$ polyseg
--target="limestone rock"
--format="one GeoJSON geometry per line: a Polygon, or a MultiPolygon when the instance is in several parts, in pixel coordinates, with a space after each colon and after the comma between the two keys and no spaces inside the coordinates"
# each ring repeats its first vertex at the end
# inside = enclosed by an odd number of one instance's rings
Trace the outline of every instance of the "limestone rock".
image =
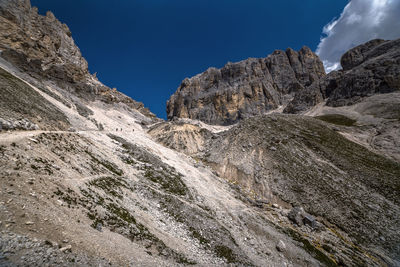
{"type": "Polygon", "coordinates": [[[382,49],[378,49],[378,51],[374,51],[376,47],[380,45],[386,41],[379,39],[375,39],[351,49],[342,56],[341,61],[341,65],[344,71],[345,70],[349,70],[357,66],[358,66],[367,60],[372,57],[375,57],[380,54],[382,54],[388,52],[382,49]],[[370,52],[373,51],[373,53],[370,52]]]}
{"type": "Polygon", "coordinates": [[[298,91],[291,102],[284,109],[284,113],[300,113],[305,111],[326,99],[327,105],[335,107],[355,104],[364,98],[375,94],[388,93],[400,90],[400,39],[392,41],[373,40],[352,49],[345,53],[340,60],[344,70],[334,71],[325,76],[304,90],[298,91]]]}
{"type": "Polygon", "coordinates": [[[293,222],[300,226],[303,224],[304,213],[305,213],[303,208],[301,207],[294,207],[288,214],[288,218],[293,222]]]}
{"type": "Polygon", "coordinates": [[[236,63],[228,63],[222,69],[210,68],[205,72],[191,78],[186,78],[181,84],[174,95],[173,94],[167,104],[167,113],[169,120],[175,117],[197,119],[210,124],[218,124],[227,125],[232,124],[243,118],[263,114],[268,111],[276,109],[281,105],[285,105],[296,92],[302,90],[317,81],[325,75],[324,67],[318,57],[308,47],[303,47],[298,53],[290,48],[285,51],[277,50],[267,57],[258,59],[252,58],[236,63]]]}
{"type": "Polygon", "coordinates": [[[88,65],[85,59],[83,58],[79,49],[75,44],[68,27],[56,19],[50,11],[44,16],[39,15],[37,8],[31,8],[29,1],[15,0],[2,0],[0,3],[0,49],[6,50],[5,56],[12,61],[19,60],[16,55],[26,56],[30,64],[34,63],[37,69],[50,73],[54,73],[57,69],[65,72],[69,71],[70,78],[76,81],[88,74],[88,65]]]}
{"type": "Polygon", "coordinates": [[[61,253],[62,252],[66,251],[70,251],[72,248],[72,246],[71,245],[67,245],[67,246],[60,248],[61,253]]]}
{"type": "Polygon", "coordinates": [[[341,106],[354,104],[359,101],[364,97],[370,96],[379,93],[389,93],[400,89],[400,39],[391,41],[374,40],[353,49],[346,53],[342,58],[343,70],[339,73],[338,77],[330,81],[325,89],[325,93],[328,98],[327,104],[330,106],[341,106]]]}
{"type": "Polygon", "coordinates": [[[236,63],[229,63],[221,69],[210,68],[206,71],[191,78],[186,78],[167,102],[167,110],[168,120],[174,117],[196,119],[210,124],[229,125],[248,117],[259,115],[284,107],[283,112],[288,113],[301,113],[324,101],[330,106],[340,106],[351,105],[361,100],[365,97],[380,93],[389,93],[400,89],[400,39],[391,41],[373,40],[350,50],[344,54],[341,60],[343,70],[331,72],[326,76],[320,59],[306,46],[297,52],[289,48],[285,51],[277,50],[267,57],[258,59],[252,58],[236,63]]]}
{"type": "Polygon", "coordinates": [[[39,126],[37,124],[33,123],[27,119],[17,120],[8,120],[1,118],[0,119],[0,131],[5,130],[38,130],[39,128],[39,126]]]}
{"type": "Polygon", "coordinates": [[[31,7],[30,0],[0,0],[0,56],[7,61],[22,71],[40,80],[47,80],[55,83],[62,89],[60,93],[64,90],[73,94],[86,101],[100,100],[107,103],[123,103],[132,108],[137,110],[147,117],[154,119],[155,115],[150,112],[142,103],[136,101],[116,90],[110,88],[104,85],[93,75],[89,73],[87,61],[83,57],[79,49],[73,40],[71,32],[67,25],[60,22],[49,10],[45,16],[39,15],[37,7],[31,7]]]}
{"type": "Polygon", "coordinates": [[[284,242],[281,240],[280,239],[276,246],[276,249],[280,252],[284,252],[286,250],[286,246],[284,242]]]}

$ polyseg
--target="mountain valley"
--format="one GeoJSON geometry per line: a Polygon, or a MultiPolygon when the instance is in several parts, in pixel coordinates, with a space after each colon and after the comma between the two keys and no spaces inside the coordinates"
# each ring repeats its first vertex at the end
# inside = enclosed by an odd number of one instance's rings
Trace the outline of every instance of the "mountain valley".
{"type": "Polygon", "coordinates": [[[321,60],[307,46],[299,50],[276,51],[265,58],[252,58],[236,63],[229,63],[220,69],[213,68],[183,81],[167,103],[167,121],[158,118],[140,102],[102,84],[88,69],[88,64],[75,44],[68,26],[59,22],[50,11],[44,17],[26,0],[0,0],[0,266],[335,266],[400,266],[400,40],[374,40],[354,48],[343,55],[341,64],[344,69],[326,74],[321,60]]]}

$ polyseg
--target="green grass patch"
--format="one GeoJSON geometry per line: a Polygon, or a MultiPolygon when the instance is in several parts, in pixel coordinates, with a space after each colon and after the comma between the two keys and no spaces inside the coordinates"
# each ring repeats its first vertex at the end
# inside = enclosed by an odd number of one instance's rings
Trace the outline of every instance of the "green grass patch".
{"type": "Polygon", "coordinates": [[[356,120],[351,119],[343,115],[337,114],[326,114],[328,115],[323,115],[315,117],[316,118],[318,119],[332,124],[344,126],[353,126],[356,122],[356,120]]]}
{"type": "Polygon", "coordinates": [[[89,155],[94,162],[99,164],[103,166],[110,171],[115,174],[119,176],[121,176],[123,175],[123,171],[120,169],[114,164],[106,160],[101,159],[97,158],[94,154],[87,150],[85,152],[89,155]]]}

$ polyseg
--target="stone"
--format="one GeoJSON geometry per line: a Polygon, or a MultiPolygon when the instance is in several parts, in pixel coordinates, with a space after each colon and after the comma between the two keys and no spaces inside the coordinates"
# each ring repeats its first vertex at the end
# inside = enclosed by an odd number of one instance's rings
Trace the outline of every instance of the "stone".
{"type": "Polygon", "coordinates": [[[261,205],[265,205],[269,204],[269,201],[265,199],[256,199],[255,201],[256,203],[261,205]]]}
{"type": "Polygon", "coordinates": [[[100,232],[102,232],[102,224],[101,223],[97,223],[96,227],[96,231],[97,230],[100,232]]]}
{"type": "Polygon", "coordinates": [[[25,225],[33,225],[35,223],[31,221],[27,221],[26,223],[25,221],[25,225]]]}
{"type": "Polygon", "coordinates": [[[72,247],[71,245],[68,245],[59,249],[61,252],[69,251],[73,248],[72,247]]]}
{"type": "Polygon", "coordinates": [[[316,221],[314,217],[309,214],[305,214],[303,219],[303,223],[306,225],[310,226],[311,228],[315,228],[316,226],[316,221]]]}
{"type": "Polygon", "coordinates": [[[33,138],[29,138],[27,139],[35,143],[39,143],[37,142],[39,141],[33,138]]]}
{"type": "Polygon", "coordinates": [[[286,246],[284,242],[281,240],[280,239],[276,246],[276,249],[280,252],[284,252],[286,250],[286,246]]]}
{"type": "Polygon", "coordinates": [[[294,223],[300,226],[304,224],[303,223],[304,213],[305,213],[303,208],[301,207],[295,207],[291,209],[291,210],[288,214],[288,219],[294,223]]]}

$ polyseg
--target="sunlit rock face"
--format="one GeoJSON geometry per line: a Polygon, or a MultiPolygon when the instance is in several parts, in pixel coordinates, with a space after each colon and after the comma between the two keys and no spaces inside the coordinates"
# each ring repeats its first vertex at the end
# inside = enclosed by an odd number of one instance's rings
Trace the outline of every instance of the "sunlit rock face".
{"type": "Polygon", "coordinates": [[[49,81],[56,84],[62,89],[61,93],[64,98],[69,98],[68,92],[81,99],[74,99],[74,102],[89,101],[99,100],[108,103],[124,103],[134,109],[138,110],[146,116],[153,118],[155,117],[143,104],[128,97],[115,89],[113,90],[100,82],[95,75],[90,74],[88,68],[88,64],[73,40],[71,31],[66,24],[62,23],[56,18],[52,12],[48,11],[45,16],[39,15],[37,7],[32,7],[29,0],[0,0],[0,57],[4,59],[23,72],[41,81],[49,81]]]}
{"type": "MultiPolygon", "coordinates": [[[[27,57],[27,67],[36,68],[53,74],[57,74],[57,69],[63,66],[64,69],[68,69],[68,75],[59,78],[68,78],[76,81],[81,79],[88,74],[88,65],[85,59],[83,58],[79,49],[75,44],[68,26],[56,19],[52,12],[48,11],[45,17],[38,14],[38,9],[31,6],[29,1],[20,1],[0,0],[0,48],[10,59],[13,55],[15,62],[19,53],[27,57]]],[[[60,70],[58,70],[58,75],[61,75],[60,70]]]]}
{"type": "Polygon", "coordinates": [[[229,63],[220,69],[212,68],[194,77],[185,79],[167,103],[167,112],[169,120],[175,117],[197,119],[207,123],[225,125],[232,124],[243,118],[262,114],[286,104],[296,92],[303,90],[323,77],[325,73],[322,62],[308,47],[303,47],[298,53],[290,48],[285,51],[277,50],[266,58],[252,58],[236,63],[229,63]]]}

